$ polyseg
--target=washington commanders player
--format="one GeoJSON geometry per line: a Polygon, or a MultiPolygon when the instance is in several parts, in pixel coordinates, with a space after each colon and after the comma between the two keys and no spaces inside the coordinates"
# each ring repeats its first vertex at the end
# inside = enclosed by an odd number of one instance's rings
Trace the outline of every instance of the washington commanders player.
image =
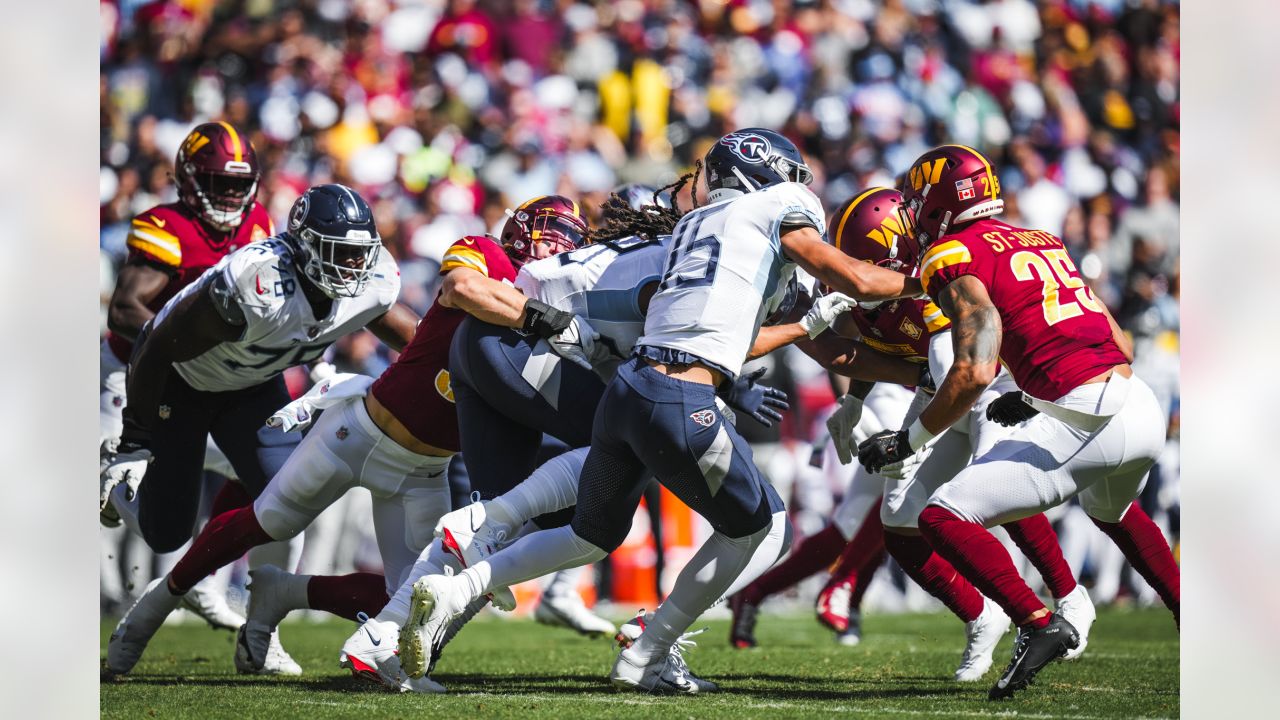
{"type": "MultiPolygon", "coordinates": [[[[132,218],[126,242],[129,256],[121,270],[108,307],[108,333],[101,346],[100,373],[100,444],[106,444],[108,452],[120,436],[126,399],[125,384],[126,367],[138,332],[170,298],[230,252],[275,233],[265,209],[255,199],[260,170],[255,150],[249,140],[228,123],[216,122],[198,125],[186,136],[175,157],[174,174],[180,201],[156,206],[132,218]]],[[[184,599],[183,605],[216,627],[235,630],[244,620],[229,608],[222,593],[212,589],[210,579],[203,580],[184,599]]],[[[221,451],[210,440],[204,466],[227,477],[235,474],[221,451]]],[[[246,504],[250,500],[237,483],[227,483],[214,509],[246,504]]],[[[107,527],[120,526],[120,519],[109,504],[102,508],[101,523],[107,527]]]]}
{"type": "MultiPolygon", "coordinates": [[[[316,359],[333,341],[365,326],[395,350],[402,349],[413,335],[417,316],[396,302],[400,287],[399,270],[389,254],[383,252],[370,207],[354,191],[338,184],[310,188],[292,207],[287,232],[230,253],[171,299],[139,334],[127,379],[130,402],[124,411],[122,436],[116,452],[105,459],[101,480],[107,502],[158,551],[172,551],[189,539],[195,518],[206,437],[211,434],[221,444],[247,492],[256,497],[283,466],[298,438],[264,427],[264,421],[289,400],[282,373],[286,368],[316,359]]],[[[187,583],[174,583],[184,563],[180,560],[173,573],[152,583],[117,627],[108,645],[107,672],[122,673],[132,668],[152,634],[189,588],[208,573],[189,576],[187,583]]],[[[220,522],[235,511],[218,515],[200,536],[215,534],[220,522]]],[[[211,551],[197,539],[185,558],[211,551]]],[[[238,670],[256,672],[263,670],[237,661],[238,670]]],[[[239,557],[243,549],[223,561],[239,557]]]]}
{"type": "Polygon", "coordinates": [[[859,445],[859,460],[872,471],[907,458],[968,413],[1004,363],[1018,386],[987,405],[986,418],[1016,428],[994,445],[979,448],[973,463],[933,493],[919,519],[920,528],[934,550],[998,605],[1020,627],[1012,660],[989,694],[991,700],[1006,697],[1027,686],[1040,670],[1079,645],[1079,632],[1060,612],[1051,613],[1018,576],[1007,551],[985,528],[1034,515],[1078,495],[1085,510],[1179,617],[1179,570],[1162,533],[1133,501],[1164,443],[1164,419],[1155,395],[1130,367],[1131,347],[1116,323],[1080,277],[1060,239],[1045,231],[1021,229],[992,218],[1003,211],[999,179],[985,156],[968,147],[947,144],[927,152],[914,163],[903,183],[903,217],[924,252],[920,262],[922,286],[953,322],[954,363],[934,397],[908,429],[877,434],[859,445]]]}
{"type": "MultiPolygon", "coordinates": [[[[855,475],[848,495],[854,507],[838,509],[836,515],[844,524],[858,527],[818,600],[818,618],[830,626],[842,624],[841,607],[834,607],[834,597],[848,593],[878,565],[877,557],[885,548],[912,579],[940,600],[966,624],[967,645],[954,676],[957,681],[977,681],[990,669],[994,647],[1010,623],[997,606],[987,601],[940,558],[933,556],[917,528],[917,518],[932,491],[955,475],[969,461],[974,447],[992,443],[1006,431],[993,424],[965,420],[932,443],[927,459],[875,475],[863,468],[855,475]],[[860,509],[865,514],[852,522],[842,516],[860,509]],[[869,507],[864,498],[883,495],[882,501],[869,507]],[[879,490],[860,490],[864,484],[880,484],[879,490]]],[[[879,351],[918,362],[933,377],[945,376],[951,364],[951,323],[931,301],[906,298],[852,311],[848,319],[857,327],[840,329],[879,351]]],[[[837,211],[832,222],[836,247],[857,259],[899,272],[913,273],[918,252],[913,240],[904,233],[898,216],[902,195],[892,188],[872,188],[856,196],[837,211]]],[[[1061,608],[1084,627],[1093,621],[1093,609],[1083,588],[1075,582],[1047,518],[1039,513],[1004,525],[1011,537],[1042,575],[1061,608]]],[[[858,423],[862,404],[856,393],[845,397],[828,425],[841,462],[852,461],[851,429],[858,423]]],[[[877,414],[911,423],[931,397],[930,379],[918,383],[914,401],[897,411],[880,407],[877,414]]],[[[834,557],[815,567],[811,558],[796,558],[811,573],[829,564],[834,557]]],[[[983,399],[990,401],[998,394],[992,389],[983,399]]],[[[784,563],[769,574],[788,571],[784,563]]],[[[838,364],[826,364],[831,370],[842,371],[838,364]]]]}

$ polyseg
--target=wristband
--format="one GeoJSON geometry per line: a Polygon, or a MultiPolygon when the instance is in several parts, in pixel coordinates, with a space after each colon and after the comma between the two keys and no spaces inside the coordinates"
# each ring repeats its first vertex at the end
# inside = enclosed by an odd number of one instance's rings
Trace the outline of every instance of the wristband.
{"type": "Polygon", "coordinates": [[[524,307],[526,317],[521,329],[525,332],[534,334],[544,339],[552,337],[569,327],[574,317],[573,313],[563,311],[535,299],[529,299],[524,307]]]}
{"type": "Polygon", "coordinates": [[[931,440],[936,436],[925,428],[918,417],[909,428],[907,434],[908,443],[912,450],[918,450],[925,444],[931,440]]]}
{"type": "Polygon", "coordinates": [[[140,449],[149,449],[151,438],[150,431],[142,427],[127,414],[123,419],[123,426],[119,444],[121,452],[127,446],[129,451],[140,449]]]}

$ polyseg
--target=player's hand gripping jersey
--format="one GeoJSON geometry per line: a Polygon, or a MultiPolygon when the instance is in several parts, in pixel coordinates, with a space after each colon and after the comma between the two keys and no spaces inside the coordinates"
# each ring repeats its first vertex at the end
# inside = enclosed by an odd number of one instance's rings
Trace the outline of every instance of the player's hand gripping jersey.
{"type": "MultiPolygon", "coordinates": [[[[468,314],[463,310],[442,305],[437,300],[422,319],[412,340],[399,357],[373,384],[371,391],[378,401],[392,413],[415,438],[438,448],[455,452],[461,450],[456,412],[448,368],[450,348],[455,331],[468,314]]],[[[458,240],[448,248],[442,260],[440,271],[442,275],[459,268],[469,268],[496,280],[511,283],[516,277],[515,269],[501,246],[492,239],[484,236],[472,236],[458,240]]]]}
{"type": "Polygon", "coordinates": [[[1020,388],[1031,395],[1049,401],[1057,400],[1081,383],[1128,361],[1114,340],[1106,314],[1078,272],[1060,240],[1047,232],[1021,229],[996,220],[981,219],[945,236],[926,253],[921,262],[921,281],[927,293],[936,301],[947,284],[962,276],[972,275],[982,282],[1000,315],[1003,333],[999,356],[1020,388]]]}
{"type": "Polygon", "coordinates": [[[654,240],[632,237],[589,245],[554,257],[524,264],[514,284],[526,295],[584,318],[600,336],[598,343],[603,343],[615,358],[596,369],[605,379],[611,378],[619,362],[630,356],[633,347],[645,329],[645,314],[640,307],[640,293],[645,284],[661,280],[672,236],[661,236],[654,240]]]}
{"type": "Polygon", "coordinates": [[[742,196],[697,208],[684,216],[676,227],[661,285],[651,301],[644,334],[637,343],[659,351],[665,362],[678,363],[700,360],[732,377],[738,374],[763,321],[782,303],[797,266],[783,252],[778,230],[789,215],[806,218],[819,232],[825,234],[824,212],[816,196],[803,184],[785,182],[742,196]]]}
{"type": "MultiPolygon", "coordinates": [[[[129,262],[143,262],[168,272],[170,281],[146,306],[153,312],[158,312],[170,299],[229,253],[256,241],[274,235],[274,227],[265,209],[255,201],[241,224],[229,233],[210,230],[184,203],[177,202],[157,206],[134,217],[126,241],[129,262]]],[[[132,351],[132,344],[128,339],[108,332],[108,342],[113,352],[121,362],[128,362],[132,351]]]]}
{"type": "Polygon", "coordinates": [[[151,323],[157,327],[182,299],[195,292],[211,292],[220,313],[230,323],[245,327],[239,340],[221,343],[195,358],[173,364],[180,376],[196,390],[220,392],[248,388],[270,379],[287,368],[317,359],[330,344],[387,312],[395,304],[400,288],[399,268],[388,252],[379,252],[374,271],[364,292],[356,297],[334,299],[329,316],[317,319],[299,284],[308,281],[298,276],[289,244],[278,236],[240,249],[224,258],[170,300],[151,323]]]}

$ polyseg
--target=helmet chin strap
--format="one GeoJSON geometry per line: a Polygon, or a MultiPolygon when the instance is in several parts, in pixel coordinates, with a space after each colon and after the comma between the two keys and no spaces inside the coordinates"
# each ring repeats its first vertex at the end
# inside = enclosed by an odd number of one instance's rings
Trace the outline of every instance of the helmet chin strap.
{"type": "Polygon", "coordinates": [[[740,170],[737,166],[731,167],[731,172],[742,182],[745,190],[741,192],[753,192],[759,189],[757,185],[748,179],[740,170]]]}

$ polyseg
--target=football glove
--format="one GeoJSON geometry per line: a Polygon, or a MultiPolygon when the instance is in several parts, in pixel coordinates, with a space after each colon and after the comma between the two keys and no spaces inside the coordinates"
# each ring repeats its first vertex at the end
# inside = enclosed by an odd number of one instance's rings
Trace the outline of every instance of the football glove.
{"type": "Polygon", "coordinates": [[[936,393],[937,388],[936,383],[932,376],[928,361],[921,364],[918,378],[916,383],[916,387],[931,395],[936,393]]]}
{"type": "Polygon", "coordinates": [[[564,311],[532,298],[525,303],[525,320],[521,329],[527,333],[531,333],[543,339],[549,339],[567,329],[575,317],[573,313],[564,311]]]}
{"type": "Polygon", "coordinates": [[[852,394],[846,394],[839,400],[839,406],[833,414],[827,419],[826,424],[839,460],[842,465],[850,464],[853,460],[855,447],[854,432],[861,419],[864,405],[863,400],[852,394]]]}
{"type": "Polygon", "coordinates": [[[827,329],[838,316],[857,306],[857,301],[850,297],[841,293],[830,293],[817,299],[809,310],[798,322],[811,339],[815,338],[827,329]]]}
{"type": "Polygon", "coordinates": [[[719,394],[729,407],[748,415],[766,427],[771,427],[774,421],[782,421],[781,411],[790,409],[786,393],[775,388],[757,383],[759,378],[763,376],[767,368],[761,368],[749,374],[739,376],[729,388],[719,394]]]}
{"type": "Polygon", "coordinates": [[[559,332],[547,339],[552,351],[559,356],[588,370],[592,370],[594,365],[608,358],[611,354],[606,346],[597,342],[601,336],[580,316],[574,315],[567,326],[559,332]]]}
{"type": "Polygon", "coordinates": [[[100,449],[100,512],[107,508],[112,491],[123,482],[126,486],[126,500],[132,500],[152,458],[152,454],[148,449],[137,442],[112,440],[105,441],[100,449]]]}
{"type": "Polygon", "coordinates": [[[914,454],[908,439],[908,430],[904,429],[898,431],[884,430],[873,435],[858,446],[858,458],[861,464],[869,471],[873,473],[879,472],[887,466],[906,460],[914,454]]]}
{"type": "Polygon", "coordinates": [[[1019,424],[1039,414],[1039,410],[1035,409],[1024,401],[1022,391],[1009,391],[989,403],[986,409],[986,417],[1002,426],[1008,427],[1019,424]]]}

